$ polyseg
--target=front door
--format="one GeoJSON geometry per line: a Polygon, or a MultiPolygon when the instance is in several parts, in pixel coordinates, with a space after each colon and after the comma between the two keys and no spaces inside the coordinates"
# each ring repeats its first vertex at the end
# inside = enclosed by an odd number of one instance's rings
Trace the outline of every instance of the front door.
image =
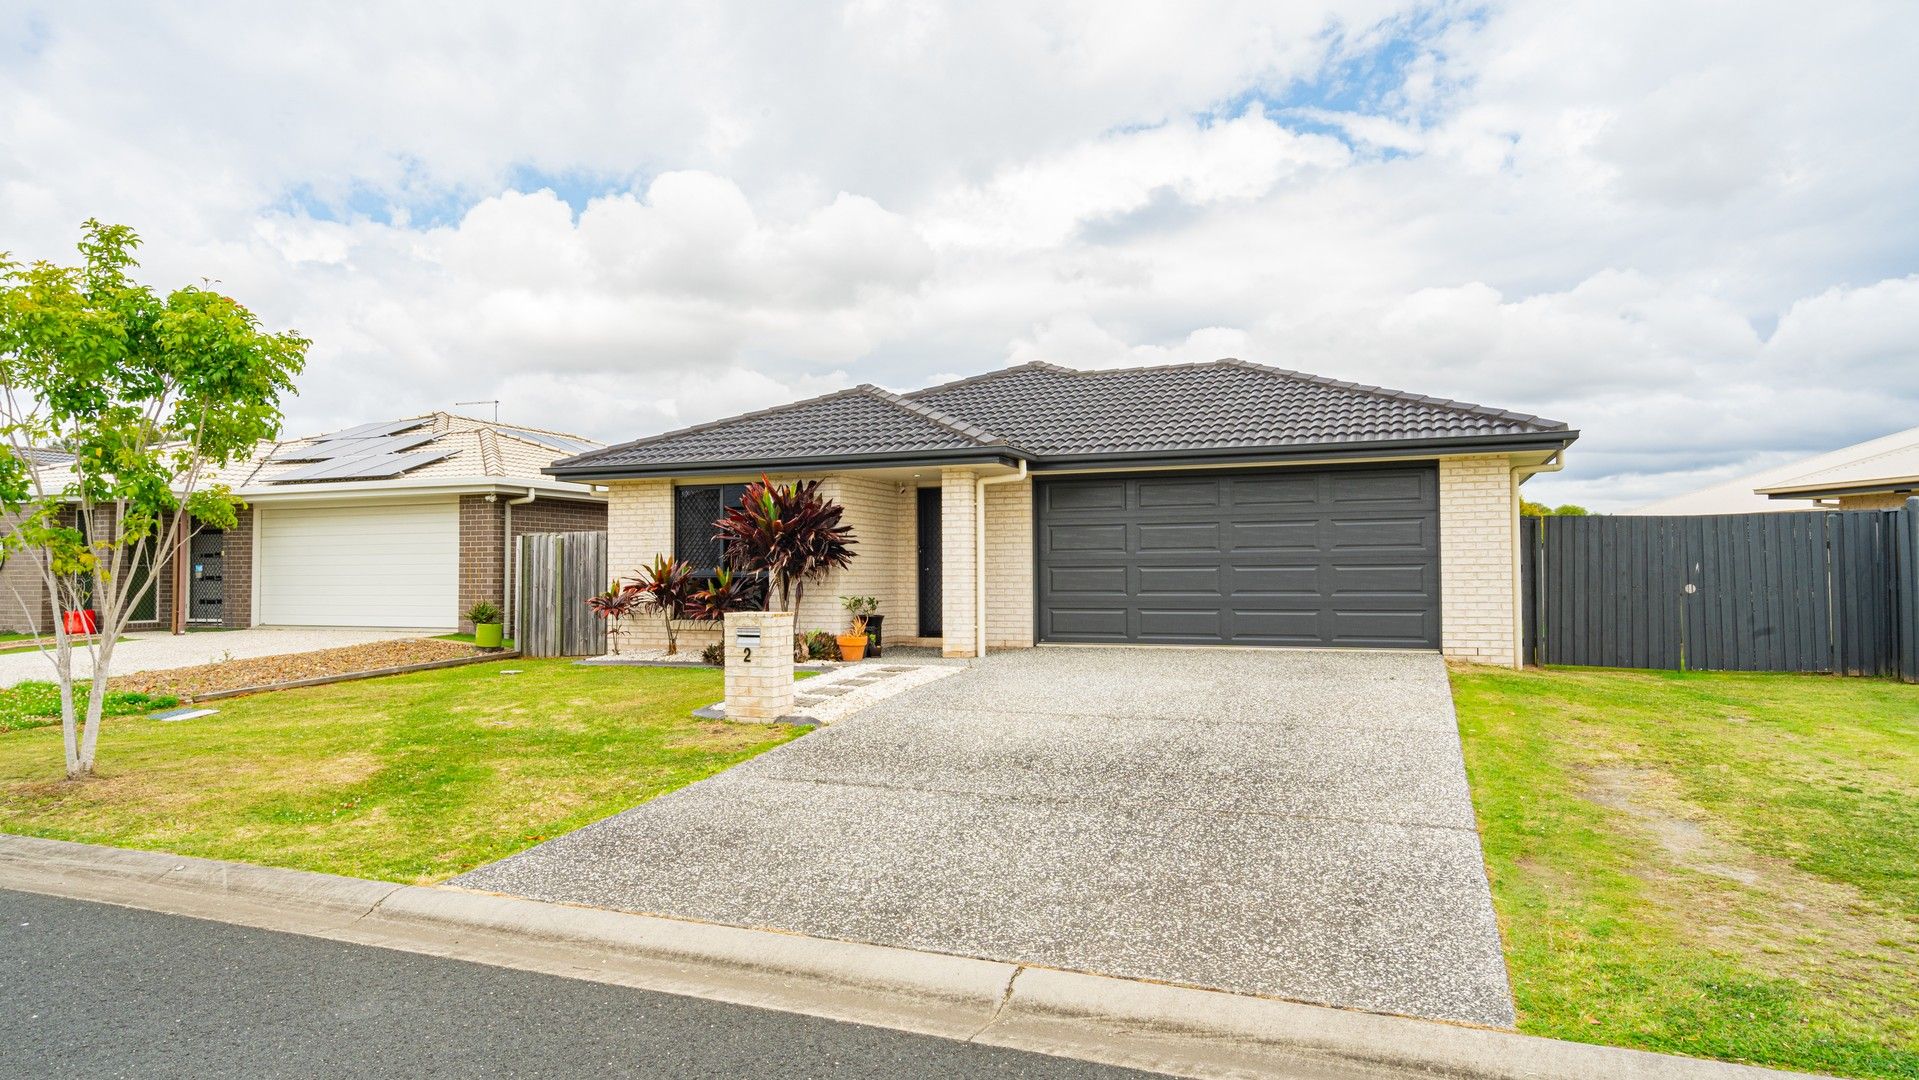
{"type": "Polygon", "coordinates": [[[941,552],[941,488],[919,488],[917,494],[918,633],[922,638],[942,637],[942,613],[941,590],[942,569],[941,552]]]}
{"type": "Polygon", "coordinates": [[[204,529],[192,535],[189,544],[189,581],[187,619],[188,623],[217,625],[222,622],[224,595],[224,534],[220,530],[204,529]]]}

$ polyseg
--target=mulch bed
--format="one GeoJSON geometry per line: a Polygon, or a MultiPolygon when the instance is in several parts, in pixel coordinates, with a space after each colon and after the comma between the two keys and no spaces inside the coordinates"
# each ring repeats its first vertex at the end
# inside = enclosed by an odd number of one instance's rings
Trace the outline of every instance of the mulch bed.
{"type": "Polygon", "coordinates": [[[393,667],[469,657],[484,651],[465,643],[433,639],[407,639],[282,655],[228,660],[199,666],[132,674],[110,679],[112,689],[191,698],[197,695],[326,676],[350,674],[393,667]]]}

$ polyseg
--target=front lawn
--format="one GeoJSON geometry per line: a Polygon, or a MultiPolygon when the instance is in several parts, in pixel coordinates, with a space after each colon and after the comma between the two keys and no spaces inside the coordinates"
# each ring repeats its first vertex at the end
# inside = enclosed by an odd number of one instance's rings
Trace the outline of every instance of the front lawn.
{"type": "Polygon", "coordinates": [[[98,777],[75,785],[64,780],[58,727],[0,733],[0,831],[156,850],[405,882],[441,880],[708,776],[792,738],[798,729],[697,721],[689,713],[722,697],[720,670],[578,666],[566,660],[515,660],[217,701],[213,716],[175,723],[128,717],[109,721],[101,736],[98,777]]]}
{"type": "Polygon", "coordinates": [[[1834,677],[1564,670],[1522,672],[1459,670],[1452,680],[1486,857],[1523,1030],[1533,1034],[1854,1076],[1919,1077],[1919,686],[1834,677]]]}

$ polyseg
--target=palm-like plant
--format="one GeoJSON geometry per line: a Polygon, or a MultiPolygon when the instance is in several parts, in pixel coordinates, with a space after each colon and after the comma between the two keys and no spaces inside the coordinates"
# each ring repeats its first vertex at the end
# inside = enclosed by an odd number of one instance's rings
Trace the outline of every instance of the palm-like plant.
{"type": "Polygon", "coordinates": [[[702,621],[721,621],[727,612],[755,610],[762,606],[763,585],[756,575],[737,575],[730,569],[721,566],[706,586],[695,591],[689,599],[685,609],[686,618],[702,621]]]}
{"type": "Polygon", "coordinates": [[[673,655],[678,651],[674,619],[683,618],[689,602],[700,587],[689,565],[670,555],[657,555],[650,564],[640,567],[627,586],[634,595],[631,610],[650,610],[658,612],[663,618],[667,640],[667,655],[673,655]]]}
{"type": "MultiPolygon", "coordinates": [[[[766,573],[768,585],[765,609],[770,610],[775,589],[782,609],[798,613],[807,582],[823,576],[832,569],[850,566],[856,541],[850,528],[843,524],[844,507],[819,493],[819,480],[780,485],[764,477],[746,488],[738,506],[727,509],[715,525],[728,565],[737,570],[766,573]]],[[[800,655],[800,636],[795,633],[795,654],[800,655]]]]}
{"type": "Polygon", "coordinates": [[[623,587],[615,580],[605,592],[588,597],[586,603],[597,616],[608,623],[608,636],[615,656],[619,653],[618,639],[621,632],[619,620],[632,613],[640,598],[638,589],[630,585],[623,587]]]}

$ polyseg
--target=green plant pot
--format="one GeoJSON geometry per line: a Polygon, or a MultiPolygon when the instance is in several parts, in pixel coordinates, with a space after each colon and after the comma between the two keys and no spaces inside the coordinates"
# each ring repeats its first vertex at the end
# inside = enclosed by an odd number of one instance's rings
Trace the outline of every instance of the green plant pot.
{"type": "Polygon", "coordinates": [[[475,625],[474,636],[476,645],[483,648],[501,648],[503,643],[503,623],[484,623],[475,625]]]}

